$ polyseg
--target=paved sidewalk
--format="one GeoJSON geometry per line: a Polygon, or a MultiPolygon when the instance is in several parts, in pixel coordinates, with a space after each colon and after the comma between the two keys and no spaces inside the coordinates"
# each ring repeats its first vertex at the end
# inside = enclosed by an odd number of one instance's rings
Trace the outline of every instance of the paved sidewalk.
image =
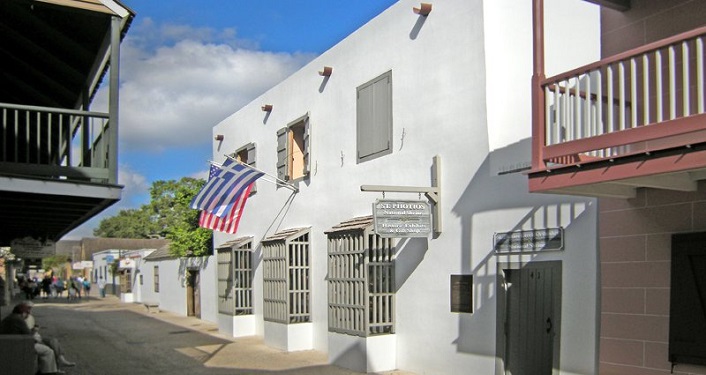
{"type": "MultiPolygon", "coordinates": [[[[179,353],[178,359],[197,361],[204,367],[198,373],[211,374],[265,374],[269,373],[286,374],[302,374],[351,375],[359,373],[327,364],[327,354],[313,350],[293,352],[284,352],[266,346],[262,338],[257,337],[235,338],[220,334],[216,324],[208,322],[192,317],[186,317],[167,312],[158,312],[153,308],[149,311],[144,305],[135,303],[121,303],[116,296],[108,296],[103,299],[94,297],[84,298],[77,302],[68,302],[65,298],[35,299],[35,314],[40,323],[51,318],[60,319],[59,314],[50,311],[60,311],[71,316],[80,314],[91,313],[104,319],[103,315],[128,311],[182,328],[181,332],[170,329],[171,333],[194,332],[213,337],[209,342],[190,340],[189,345],[172,348],[179,353]]],[[[67,339],[67,357],[72,360],[76,357],[75,352],[80,351],[75,333],[66,333],[78,324],[72,322],[70,326],[63,326],[58,330],[59,340],[67,339]]],[[[65,369],[68,375],[90,373],[88,369],[80,369],[81,365],[80,360],[78,367],[65,369]]],[[[1,311],[3,317],[7,315],[15,304],[21,301],[15,301],[9,306],[3,306],[1,311]]],[[[382,373],[388,375],[414,375],[410,372],[393,371],[382,373]]],[[[85,361],[90,351],[86,351],[80,359],[85,361]]],[[[80,345],[95,345],[90,340],[80,345]]],[[[173,356],[173,350],[161,352],[173,356]]],[[[123,358],[127,362],[139,359],[123,358]]],[[[127,319],[134,314],[127,314],[127,317],[118,319],[127,319]]],[[[58,335],[49,329],[49,334],[58,335]]],[[[91,335],[90,330],[83,335],[91,335]]],[[[134,338],[135,343],[141,338],[134,338]]]]}

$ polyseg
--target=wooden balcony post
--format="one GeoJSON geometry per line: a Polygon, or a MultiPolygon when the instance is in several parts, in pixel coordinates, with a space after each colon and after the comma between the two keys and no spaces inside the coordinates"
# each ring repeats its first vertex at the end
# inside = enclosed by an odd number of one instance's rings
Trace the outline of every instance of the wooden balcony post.
{"type": "Polygon", "coordinates": [[[119,89],[120,53],[121,31],[121,19],[113,15],[111,28],[110,63],[109,92],[109,107],[108,140],[104,143],[108,145],[107,165],[109,172],[109,183],[118,184],[118,125],[119,99],[118,95],[119,89]]]}
{"type": "Polygon", "coordinates": [[[533,0],[533,65],[532,88],[532,171],[545,169],[543,154],[546,139],[544,122],[545,120],[545,104],[544,91],[541,85],[545,78],[544,65],[544,29],[543,0],[533,0]]]}

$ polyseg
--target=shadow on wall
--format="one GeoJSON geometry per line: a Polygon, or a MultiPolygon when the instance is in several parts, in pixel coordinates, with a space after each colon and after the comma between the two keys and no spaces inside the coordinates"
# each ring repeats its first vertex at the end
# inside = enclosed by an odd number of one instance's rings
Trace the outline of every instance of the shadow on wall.
{"type": "Polygon", "coordinates": [[[337,366],[342,367],[348,369],[358,369],[361,367],[360,360],[362,358],[366,358],[366,352],[362,345],[358,343],[352,346],[348,347],[345,351],[335,358],[329,363],[333,363],[337,366]]]}
{"type": "Polygon", "coordinates": [[[209,260],[211,256],[207,256],[203,257],[185,257],[179,258],[179,282],[182,287],[187,287],[187,271],[192,270],[201,270],[205,269],[208,265],[209,260]]]}
{"type": "Polygon", "coordinates": [[[296,195],[293,191],[288,198],[263,234],[263,236],[257,242],[257,246],[253,250],[253,262],[252,269],[255,270],[259,269],[262,259],[262,241],[269,236],[274,234],[281,230],[282,224],[296,196],[296,195]]]}
{"type": "MultiPolygon", "coordinates": [[[[461,256],[462,274],[473,274],[473,314],[461,313],[459,317],[459,336],[454,342],[459,352],[495,356],[496,326],[487,322],[496,322],[497,261],[501,260],[494,254],[492,241],[480,241],[476,239],[475,246],[482,242],[485,249],[474,249],[474,218],[478,220],[477,215],[494,213],[500,215],[504,211],[513,216],[521,216],[513,224],[502,218],[502,227],[489,229],[496,232],[502,232],[529,229],[541,229],[555,226],[561,222],[567,231],[582,215],[590,204],[591,199],[573,197],[563,197],[560,205],[557,196],[536,194],[529,194],[527,177],[520,173],[499,175],[495,168],[491,168],[491,160],[517,160],[517,155],[525,156],[532,139],[526,139],[490,153],[479,168],[456,204],[452,211],[461,218],[462,226],[461,256]],[[485,254],[482,259],[473,259],[473,254],[485,254]]],[[[541,258],[543,254],[536,253],[524,257],[532,259],[541,258]]],[[[487,229],[476,228],[476,232],[487,229]]],[[[502,258],[503,263],[509,259],[502,258]]]]}
{"type": "Polygon", "coordinates": [[[395,270],[396,276],[395,280],[396,284],[396,292],[398,292],[412,273],[415,271],[424,258],[429,248],[429,242],[427,238],[408,238],[400,241],[397,245],[396,249],[395,270]]]}
{"type": "Polygon", "coordinates": [[[426,22],[427,16],[421,15],[419,15],[409,35],[410,39],[415,40],[418,36],[421,29],[425,22],[426,22]]]}

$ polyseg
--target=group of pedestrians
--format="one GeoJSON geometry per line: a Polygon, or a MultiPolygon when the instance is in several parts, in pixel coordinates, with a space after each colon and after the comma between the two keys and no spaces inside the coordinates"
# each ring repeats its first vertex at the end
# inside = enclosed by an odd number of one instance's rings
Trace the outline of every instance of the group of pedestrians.
{"type": "Polygon", "coordinates": [[[39,332],[39,327],[31,313],[33,305],[32,301],[23,301],[14,307],[12,313],[0,322],[0,334],[11,334],[32,335],[34,339],[34,347],[38,357],[39,374],[64,374],[60,366],[68,367],[75,366],[75,363],[68,361],[65,357],[64,352],[57,338],[47,337],[43,337],[39,332]]]}
{"type": "Polygon", "coordinates": [[[58,298],[62,297],[65,290],[67,293],[66,298],[70,300],[80,299],[83,296],[90,296],[91,284],[90,279],[79,276],[71,276],[65,280],[59,277],[51,275],[51,273],[47,273],[40,279],[35,277],[27,279],[23,277],[18,279],[18,284],[22,292],[24,293],[27,300],[31,300],[35,298],[49,299],[47,298],[58,298]]]}

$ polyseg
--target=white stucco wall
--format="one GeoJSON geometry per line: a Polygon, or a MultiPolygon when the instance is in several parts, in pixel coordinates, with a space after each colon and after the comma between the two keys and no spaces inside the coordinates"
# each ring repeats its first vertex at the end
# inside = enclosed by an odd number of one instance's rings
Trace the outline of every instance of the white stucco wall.
{"type": "Polygon", "coordinates": [[[200,288],[199,293],[201,301],[200,304],[200,319],[215,323],[218,321],[217,289],[212,287],[217,284],[217,260],[215,256],[206,256],[204,257],[192,258],[192,260],[198,260],[198,262],[193,262],[193,268],[198,268],[200,275],[200,288]]]}
{"type": "Polygon", "coordinates": [[[199,271],[200,283],[199,295],[200,299],[200,319],[216,323],[218,319],[217,304],[216,305],[217,291],[215,287],[217,280],[217,264],[214,257],[208,256],[204,257],[193,257],[187,258],[147,260],[142,267],[144,282],[141,292],[143,301],[159,302],[160,309],[185,316],[187,312],[187,288],[186,273],[190,269],[199,271]],[[159,266],[159,292],[154,291],[154,266],[159,266]]]}
{"type": "MultiPolygon", "coordinates": [[[[531,117],[531,88],[529,84],[533,73],[532,14],[532,1],[516,0],[494,0],[483,2],[484,34],[487,87],[488,123],[494,125],[488,127],[490,149],[494,150],[509,145],[520,139],[531,137],[531,126],[516,126],[520,124],[528,124],[531,117]]],[[[582,0],[545,0],[545,71],[547,77],[596,61],[600,59],[600,34],[599,7],[582,0]]],[[[506,161],[498,167],[523,163],[529,166],[530,154],[506,161]]]]}
{"type": "MultiPolygon", "coordinates": [[[[494,232],[561,226],[566,227],[566,250],[530,256],[512,261],[561,260],[563,269],[561,347],[561,369],[564,374],[596,372],[597,314],[596,208],[594,200],[527,194],[527,178],[521,174],[498,175],[493,160],[512,161],[529,155],[529,95],[531,56],[525,57],[531,29],[511,22],[532,22],[525,1],[508,1],[450,0],[433,3],[433,11],[426,19],[411,12],[418,2],[402,0],[268,92],[215,126],[212,134],[224,134],[224,141],[214,143],[214,161],[250,142],[257,143],[257,167],[276,176],[276,131],[308,112],[311,126],[311,177],[298,185],[300,190],[290,201],[291,191],[260,180],[257,193],[248,200],[237,235],[214,234],[216,245],[239,236],[254,236],[255,273],[254,296],[258,335],[263,335],[262,300],[261,239],[287,228],[311,227],[313,348],[328,352],[326,268],[326,230],[347,219],[371,214],[371,204],[383,194],[360,192],[360,185],[430,186],[432,157],[441,157],[441,199],[443,231],[438,238],[404,240],[398,249],[395,267],[397,286],[396,367],[422,374],[494,374],[496,363],[496,317],[497,257],[492,253],[494,232]],[[356,164],[356,87],[392,70],[393,110],[393,152],[387,156],[356,164]],[[450,274],[474,274],[474,314],[450,313],[450,274]],[[514,82],[509,96],[488,86],[503,86],[502,80],[514,82]],[[316,73],[326,65],[334,68],[328,81],[316,73]],[[268,115],[259,107],[272,103],[273,111],[268,115]],[[502,39],[487,37],[503,29],[502,39]]],[[[391,199],[417,199],[417,194],[388,193],[384,197],[391,199]]],[[[346,348],[334,347],[332,353],[346,352],[346,348]]],[[[598,17],[591,9],[587,17],[598,17]]],[[[568,38],[574,31],[563,31],[568,38]]]]}
{"type": "Polygon", "coordinates": [[[181,265],[180,259],[165,259],[157,261],[159,268],[159,293],[160,309],[174,313],[179,315],[186,316],[186,283],[183,269],[181,265]]]}
{"type": "MultiPolygon", "coordinates": [[[[93,253],[92,258],[94,265],[95,284],[101,276],[106,282],[106,291],[109,292],[112,290],[112,284],[114,280],[113,275],[110,270],[110,266],[107,260],[110,259],[116,260],[119,258],[121,251],[116,249],[112,249],[93,253]]],[[[115,284],[119,286],[119,279],[117,273],[115,276],[115,284]]],[[[95,288],[97,296],[99,294],[97,284],[95,288]]]]}
{"type": "Polygon", "coordinates": [[[147,302],[152,303],[160,301],[160,294],[154,290],[154,267],[160,264],[157,261],[145,260],[140,267],[140,271],[143,277],[143,285],[141,285],[141,302],[147,302]]]}

